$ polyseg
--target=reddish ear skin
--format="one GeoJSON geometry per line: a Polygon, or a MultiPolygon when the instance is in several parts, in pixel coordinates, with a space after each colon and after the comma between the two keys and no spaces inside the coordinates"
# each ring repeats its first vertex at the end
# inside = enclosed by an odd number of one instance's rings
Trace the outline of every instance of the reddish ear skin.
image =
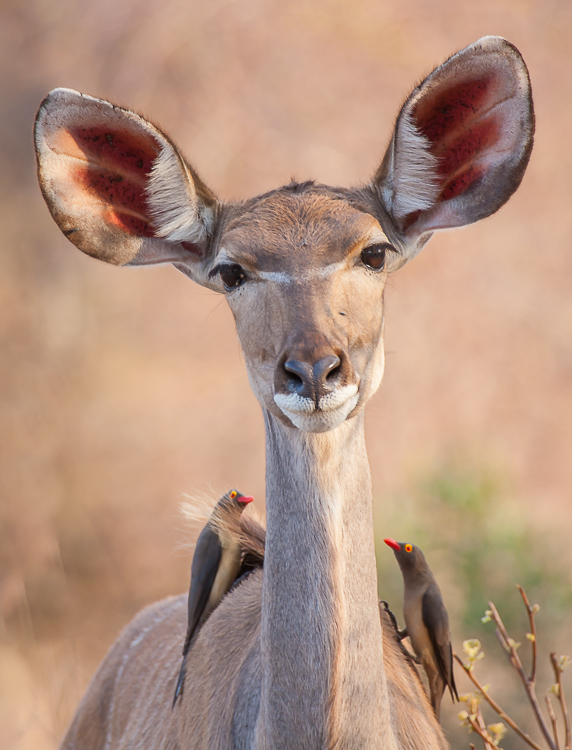
{"type": "Polygon", "coordinates": [[[144,220],[139,218],[117,210],[113,211],[109,210],[107,217],[108,222],[113,224],[126,233],[138,237],[155,238],[155,233],[151,224],[144,220]]]}
{"type": "Polygon", "coordinates": [[[488,77],[463,82],[446,90],[431,101],[420,101],[412,111],[419,130],[430,142],[430,152],[438,159],[437,170],[443,181],[438,200],[448,200],[464,193],[484,172],[483,167],[475,167],[472,163],[485,147],[492,146],[499,136],[498,124],[492,115],[483,121],[480,108],[486,100],[493,77],[488,77]],[[471,120],[482,120],[471,126],[471,120]]]}
{"type": "Polygon", "coordinates": [[[151,171],[153,162],[159,152],[159,146],[149,138],[139,137],[135,134],[124,131],[98,127],[86,128],[85,127],[70,128],[67,132],[80,151],[85,157],[85,161],[72,172],[78,186],[93,194],[108,207],[105,213],[105,220],[131,235],[151,238],[155,236],[153,227],[148,218],[149,214],[145,191],[148,176],[151,171]]]}
{"type": "Polygon", "coordinates": [[[474,116],[487,95],[492,76],[486,78],[469,81],[464,81],[455,86],[450,87],[440,94],[436,94],[431,100],[422,100],[418,102],[413,111],[414,116],[417,126],[426,137],[433,143],[443,140],[454,130],[463,125],[474,116]]]}
{"type": "Polygon", "coordinates": [[[106,221],[117,226],[129,234],[141,237],[155,237],[153,227],[146,218],[147,210],[144,185],[140,185],[118,173],[98,165],[87,163],[75,168],[71,174],[76,185],[90,193],[107,206],[103,211],[106,221]]]}
{"type": "Polygon", "coordinates": [[[118,171],[139,176],[142,182],[151,171],[153,163],[160,151],[159,146],[150,139],[124,130],[110,130],[109,128],[95,127],[90,128],[78,127],[68,131],[78,146],[88,158],[114,168],[118,171]]]}

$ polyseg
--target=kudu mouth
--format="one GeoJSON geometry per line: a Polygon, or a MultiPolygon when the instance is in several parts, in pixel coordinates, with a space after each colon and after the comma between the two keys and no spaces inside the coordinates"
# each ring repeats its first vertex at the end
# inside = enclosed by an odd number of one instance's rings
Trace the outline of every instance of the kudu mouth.
{"type": "Polygon", "coordinates": [[[328,342],[320,338],[312,346],[307,340],[301,344],[291,344],[286,347],[279,358],[275,372],[274,385],[275,392],[274,401],[286,417],[298,428],[310,432],[325,432],[341,424],[356,406],[359,396],[356,376],[348,356],[340,347],[335,349],[328,342]]]}

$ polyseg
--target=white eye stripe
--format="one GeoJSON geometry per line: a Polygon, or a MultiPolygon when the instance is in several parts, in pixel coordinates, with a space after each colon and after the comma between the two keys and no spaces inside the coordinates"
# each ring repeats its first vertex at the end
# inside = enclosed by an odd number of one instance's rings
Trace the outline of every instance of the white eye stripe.
{"type": "Polygon", "coordinates": [[[272,272],[258,271],[256,275],[263,280],[272,281],[276,283],[289,283],[302,281],[306,281],[318,278],[326,278],[332,275],[345,266],[345,262],[339,262],[330,264],[322,268],[309,269],[299,274],[289,274],[282,272],[272,272]]]}
{"type": "Polygon", "coordinates": [[[293,277],[287,273],[281,272],[269,272],[259,271],[257,274],[258,278],[267,281],[271,281],[277,283],[290,283],[293,281],[293,277]]]}

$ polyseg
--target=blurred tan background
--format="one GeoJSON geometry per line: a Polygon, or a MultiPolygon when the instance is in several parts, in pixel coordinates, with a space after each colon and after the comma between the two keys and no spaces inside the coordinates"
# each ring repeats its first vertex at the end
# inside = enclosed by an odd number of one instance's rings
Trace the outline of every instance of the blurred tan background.
{"type": "MultiPolygon", "coordinates": [[[[338,185],[361,182],[374,172],[386,146],[397,111],[412,85],[449,55],[486,34],[504,35],[521,50],[530,69],[537,113],[537,142],[521,188],[499,215],[470,228],[436,236],[420,256],[391,280],[387,295],[387,367],[383,386],[369,407],[367,422],[379,537],[416,529],[430,548],[457,626],[456,643],[477,633],[466,629],[464,580],[506,578],[508,552],[517,577],[525,561],[529,578],[548,602],[559,600],[544,648],[572,652],[571,575],[572,551],[572,4],[567,0],[297,0],[90,0],[4,0],[0,6],[1,110],[0,401],[0,749],[55,749],[90,676],[123,625],[148,601],[186,589],[191,556],[180,546],[194,535],[185,530],[178,508],[184,493],[221,492],[234,485],[264,503],[263,428],[259,408],[250,390],[230,314],[223,299],[198,287],[172,268],[141,270],[112,268],[83,256],[56,230],[36,186],[31,130],[35,110],[48,89],[65,86],[110,99],[143,113],[170,133],[215,192],[223,199],[243,198],[300,177],[338,185]],[[488,573],[467,558],[447,558],[447,549],[466,553],[465,539],[482,552],[485,542],[499,558],[488,573]],[[447,508],[463,499],[453,522],[447,508]]],[[[396,565],[383,544],[380,566],[392,578],[394,610],[400,611],[396,565]]],[[[473,596],[481,612],[489,594],[473,596]]],[[[451,727],[458,709],[447,706],[451,727]]]]}

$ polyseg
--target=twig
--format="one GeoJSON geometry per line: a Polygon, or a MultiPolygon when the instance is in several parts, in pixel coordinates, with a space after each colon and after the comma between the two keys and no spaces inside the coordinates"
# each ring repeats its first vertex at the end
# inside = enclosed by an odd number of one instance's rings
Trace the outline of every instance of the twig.
{"type": "Polygon", "coordinates": [[[532,662],[531,671],[528,682],[535,683],[536,675],[537,651],[535,621],[534,617],[535,611],[531,606],[524,590],[521,586],[517,584],[517,588],[519,591],[523,600],[529,618],[530,628],[530,634],[532,637],[532,662]]]}
{"type": "Polygon", "coordinates": [[[465,665],[461,658],[454,652],[454,657],[464,670],[482,696],[496,713],[527,743],[536,750],[545,750],[539,745],[512,720],[488,693],[477,679],[468,665],[465,665]]]}
{"type": "Polygon", "coordinates": [[[550,749],[551,750],[559,750],[552,737],[540,708],[534,689],[534,683],[530,682],[525,672],[517,652],[515,644],[508,634],[501,618],[493,603],[489,601],[489,606],[492,618],[497,625],[496,634],[500,642],[507,654],[514,668],[520,676],[522,682],[539,727],[550,749]]]}
{"type": "Polygon", "coordinates": [[[562,684],[562,670],[555,653],[551,652],[550,657],[551,663],[554,671],[557,688],[557,696],[563,716],[565,731],[565,750],[570,750],[571,742],[571,731],[570,718],[567,709],[564,692],[562,684]]]}
{"type": "Polygon", "coordinates": [[[480,723],[484,724],[481,714],[480,718],[480,722],[477,721],[470,715],[467,719],[473,731],[479,735],[483,741],[485,746],[485,750],[497,750],[492,743],[488,734],[485,728],[480,726],[480,723]]]}
{"type": "Polygon", "coordinates": [[[557,720],[548,694],[545,694],[545,700],[546,704],[548,713],[552,724],[553,729],[553,733],[555,741],[558,747],[560,747],[558,739],[558,733],[557,720]]]}

